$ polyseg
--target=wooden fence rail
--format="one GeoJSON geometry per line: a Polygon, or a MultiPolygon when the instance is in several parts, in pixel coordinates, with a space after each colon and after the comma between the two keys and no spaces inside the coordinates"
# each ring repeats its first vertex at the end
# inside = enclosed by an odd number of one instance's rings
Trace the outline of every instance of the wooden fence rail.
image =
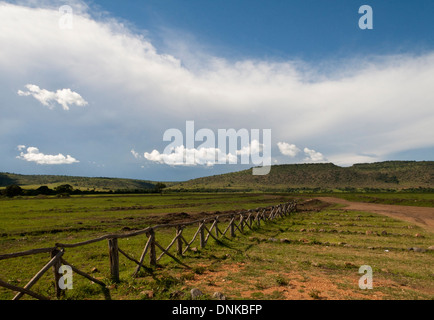
{"type": "Polygon", "coordinates": [[[148,256],[149,264],[153,268],[166,255],[186,268],[191,268],[181,260],[183,256],[190,248],[199,236],[199,248],[204,249],[210,237],[217,241],[225,237],[228,232],[231,238],[236,237],[236,232],[243,233],[247,228],[252,231],[255,224],[258,229],[261,225],[261,221],[265,222],[290,215],[298,209],[295,201],[289,202],[265,208],[258,208],[236,213],[230,213],[184,223],[159,225],[132,232],[119,234],[109,234],[93,239],[73,244],[56,243],[54,247],[35,249],[22,252],[5,254],[0,255],[0,260],[45,253],[50,253],[51,260],[22,288],[8,283],[0,279],[0,286],[18,292],[12,300],[18,300],[25,294],[41,300],[50,299],[29,290],[50,268],[53,268],[57,298],[61,298],[62,292],[59,286],[60,277],[58,270],[62,264],[70,266],[73,271],[89,280],[102,286],[106,291],[106,283],[96,279],[68,263],[63,257],[66,248],[74,248],[106,240],[108,241],[109,260],[111,280],[119,283],[119,262],[120,254],[137,265],[133,273],[135,278],[143,267],[146,271],[145,262],[146,256],[148,256]],[[147,239],[138,261],[120,248],[117,240],[146,234],[147,239]],[[168,245],[164,246],[157,242],[155,230],[175,228],[175,236],[168,245]],[[186,228],[197,224],[197,229],[189,241],[184,237],[183,233],[186,228]],[[223,221],[229,221],[228,225],[221,231],[223,221]],[[157,247],[160,252],[157,258],[157,247]],[[170,252],[171,247],[176,248],[170,252]]]}

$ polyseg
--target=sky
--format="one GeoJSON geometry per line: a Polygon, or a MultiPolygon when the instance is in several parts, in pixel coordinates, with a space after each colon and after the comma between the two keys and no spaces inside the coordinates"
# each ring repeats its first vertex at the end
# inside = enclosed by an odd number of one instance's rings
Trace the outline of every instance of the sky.
{"type": "Polygon", "coordinates": [[[366,0],[270,0],[176,0],[84,1],[24,0],[20,1],[0,1],[0,172],[130,178],[160,181],[178,181],[236,171],[266,164],[264,155],[269,155],[269,164],[316,163],[330,162],[342,166],[391,160],[434,161],[434,2],[430,0],[406,1],[366,0]],[[233,149],[220,131],[242,134],[233,149]],[[359,10],[365,4],[371,11],[359,10]]]}

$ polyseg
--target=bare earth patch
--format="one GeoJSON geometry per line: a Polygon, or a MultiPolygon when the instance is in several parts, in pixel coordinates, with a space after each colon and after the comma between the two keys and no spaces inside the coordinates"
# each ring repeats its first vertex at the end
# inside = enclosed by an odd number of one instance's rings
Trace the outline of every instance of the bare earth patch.
{"type": "Polygon", "coordinates": [[[272,271],[265,271],[263,276],[279,277],[286,280],[286,283],[280,284],[272,282],[265,284],[265,288],[256,288],[258,279],[242,274],[246,264],[242,263],[237,264],[225,265],[213,272],[207,271],[200,275],[196,275],[194,279],[186,281],[186,285],[190,287],[197,287],[205,293],[211,295],[215,292],[221,292],[230,299],[251,299],[260,294],[266,297],[288,300],[345,300],[352,299],[359,300],[363,299],[376,300],[381,300],[385,298],[385,294],[377,289],[384,287],[393,287],[397,288],[401,287],[401,290],[406,290],[406,288],[390,280],[380,279],[375,279],[375,285],[373,290],[361,290],[358,286],[358,273],[353,277],[338,275],[340,276],[334,276],[323,274],[316,272],[296,271],[289,273],[279,273],[272,271]],[[236,282],[227,279],[229,276],[243,278],[243,283],[236,282]]]}
{"type": "Polygon", "coordinates": [[[375,213],[402,220],[414,223],[428,231],[434,232],[434,208],[426,207],[403,206],[399,205],[376,204],[372,203],[354,202],[338,198],[330,197],[322,197],[318,199],[333,204],[338,204],[345,205],[345,209],[348,210],[362,211],[375,213]]]}

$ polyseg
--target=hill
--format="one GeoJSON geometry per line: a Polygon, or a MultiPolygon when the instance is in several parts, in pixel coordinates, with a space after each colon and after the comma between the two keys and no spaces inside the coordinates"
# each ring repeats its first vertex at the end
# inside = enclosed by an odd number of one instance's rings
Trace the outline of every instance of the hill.
{"type": "MultiPolygon", "coordinates": [[[[341,190],[354,191],[358,189],[385,189],[398,190],[416,188],[434,188],[434,161],[388,161],[368,164],[356,164],[350,167],[340,167],[331,163],[313,164],[294,164],[273,166],[269,174],[264,176],[254,176],[251,169],[237,172],[200,178],[178,183],[165,182],[170,191],[302,191],[307,189],[315,191],[326,190],[341,190]]],[[[48,175],[24,175],[9,173],[0,173],[0,188],[15,184],[25,188],[37,188],[43,185],[52,188],[64,184],[70,184],[74,189],[103,191],[114,190],[150,190],[155,188],[156,182],[144,180],[132,179],[97,177],[83,177],[48,175]]]]}
{"type": "Polygon", "coordinates": [[[154,189],[155,182],[142,180],[129,179],[98,177],[81,177],[52,175],[24,175],[9,173],[0,173],[0,187],[5,187],[9,185],[15,184],[25,188],[36,188],[43,185],[52,188],[64,184],[70,184],[75,189],[85,190],[89,189],[89,190],[93,189],[101,191],[110,190],[121,190],[154,189]]]}
{"type": "Polygon", "coordinates": [[[199,191],[212,190],[223,190],[272,191],[293,191],[297,189],[333,190],[340,189],[344,190],[359,189],[392,189],[397,190],[413,188],[434,188],[434,161],[388,161],[369,164],[356,164],[350,167],[340,167],[331,163],[313,164],[293,164],[272,166],[270,173],[264,176],[254,176],[251,169],[232,173],[195,179],[172,186],[169,190],[195,190],[199,191]]]}

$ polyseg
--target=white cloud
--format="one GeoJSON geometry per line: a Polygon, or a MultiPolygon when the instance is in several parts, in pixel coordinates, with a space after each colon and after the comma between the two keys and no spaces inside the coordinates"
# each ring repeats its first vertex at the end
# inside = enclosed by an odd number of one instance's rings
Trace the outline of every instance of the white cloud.
{"type": "Polygon", "coordinates": [[[155,162],[162,164],[164,163],[169,165],[178,166],[194,166],[199,165],[212,166],[218,163],[218,159],[225,159],[225,163],[236,162],[237,158],[235,155],[223,153],[220,149],[216,148],[201,148],[197,149],[193,148],[186,148],[182,145],[172,148],[171,149],[172,153],[161,153],[155,149],[151,153],[145,152],[144,156],[147,160],[155,162]]]}
{"type": "Polygon", "coordinates": [[[285,142],[278,142],[277,144],[280,152],[284,155],[291,157],[294,157],[301,151],[296,145],[287,143],[285,142]]]}
{"type": "MultiPolygon", "coordinates": [[[[155,149],[150,153],[146,152],[144,156],[147,160],[159,163],[178,166],[179,165],[195,166],[197,165],[212,166],[219,163],[237,163],[248,164],[243,162],[245,156],[250,157],[258,154],[263,151],[264,147],[265,146],[255,139],[247,146],[243,146],[240,150],[236,150],[235,154],[227,153],[227,154],[218,148],[208,147],[202,147],[198,149],[194,148],[185,148],[183,145],[171,148],[169,153],[161,153],[155,149]],[[237,156],[242,156],[241,161],[240,162],[237,156]]],[[[245,161],[249,161],[246,157],[245,161]]]]}
{"type": "Polygon", "coordinates": [[[307,162],[327,162],[327,160],[322,153],[316,151],[308,148],[304,148],[304,152],[307,156],[304,160],[307,162]]]}
{"type": "MultiPolygon", "coordinates": [[[[41,165],[56,165],[69,164],[78,163],[79,161],[69,155],[65,157],[63,154],[53,155],[46,155],[40,152],[38,148],[34,147],[28,147],[25,154],[23,151],[17,158],[30,162],[34,162],[41,165]]],[[[25,146],[21,145],[17,147],[21,150],[25,148],[25,146]]]]}
{"type": "Polygon", "coordinates": [[[89,103],[83,99],[80,94],[74,92],[69,89],[63,89],[52,92],[45,89],[41,89],[36,85],[29,84],[25,87],[29,90],[27,91],[18,90],[18,95],[23,96],[27,96],[31,95],[42,104],[51,108],[53,107],[51,103],[55,101],[56,102],[63,107],[64,110],[69,110],[71,105],[85,106],[89,103]]]}
{"type": "Polygon", "coordinates": [[[258,154],[263,151],[264,145],[265,144],[261,144],[258,140],[254,139],[254,141],[253,139],[249,145],[250,146],[245,146],[238,150],[236,152],[237,155],[249,155],[258,154]]]}
{"type": "MultiPolygon", "coordinates": [[[[285,142],[278,142],[277,144],[280,152],[282,154],[293,158],[297,156],[301,151],[296,145],[287,143],[285,142]]],[[[306,147],[302,150],[306,156],[303,160],[306,162],[328,162],[328,161],[323,154],[314,150],[310,149],[306,147]]]]}
{"type": "Polygon", "coordinates": [[[140,154],[133,149],[132,148],[131,153],[134,157],[134,158],[138,159],[141,158],[140,154]]]}
{"type": "Polygon", "coordinates": [[[376,155],[362,155],[349,153],[345,154],[346,153],[342,154],[337,154],[330,157],[328,157],[328,160],[336,165],[341,166],[349,166],[356,163],[370,163],[383,161],[386,160],[376,155]]]}

